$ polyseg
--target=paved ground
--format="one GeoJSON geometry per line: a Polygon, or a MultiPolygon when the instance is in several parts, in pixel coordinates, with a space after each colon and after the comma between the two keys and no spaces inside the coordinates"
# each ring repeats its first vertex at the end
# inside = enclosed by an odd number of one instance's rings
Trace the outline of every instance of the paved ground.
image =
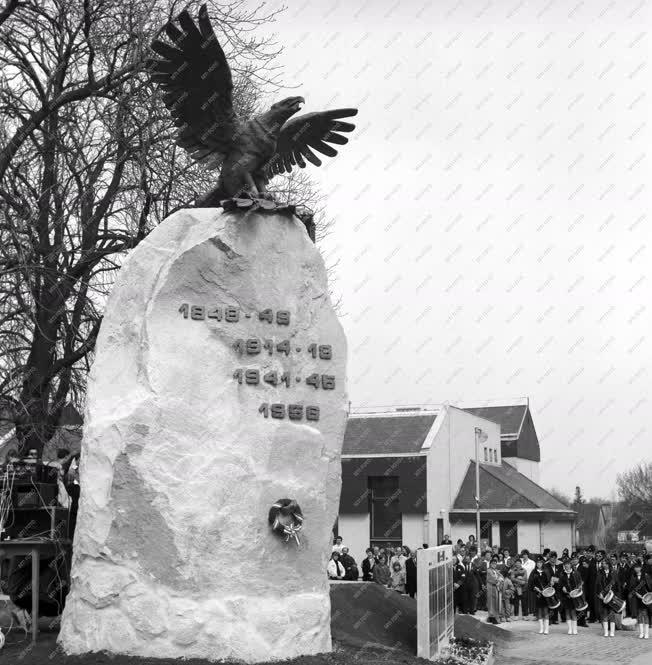
{"type": "Polygon", "coordinates": [[[501,625],[520,638],[512,642],[505,642],[496,648],[496,665],[652,665],[652,639],[644,640],[638,638],[638,631],[616,631],[615,638],[603,638],[602,627],[597,624],[589,624],[590,628],[578,628],[578,636],[568,636],[566,623],[550,626],[550,634],[546,636],[538,634],[538,623],[534,621],[520,621],[501,625]]]}

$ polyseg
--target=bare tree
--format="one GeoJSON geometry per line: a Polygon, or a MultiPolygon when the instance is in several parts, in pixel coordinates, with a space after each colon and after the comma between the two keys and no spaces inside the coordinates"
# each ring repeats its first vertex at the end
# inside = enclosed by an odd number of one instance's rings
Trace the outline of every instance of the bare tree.
{"type": "MultiPolygon", "coordinates": [[[[124,254],[138,244],[170,211],[191,202],[216,179],[196,165],[174,143],[175,130],[146,72],[149,45],[161,25],[183,7],[175,0],[27,0],[7,3],[0,17],[0,314],[0,401],[8,408],[22,449],[41,449],[53,432],[67,400],[82,401],[89,360],[100,326],[103,303],[124,254]]],[[[252,31],[275,16],[258,8],[248,9],[243,0],[213,6],[213,18],[221,32],[235,77],[234,103],[245,117],[254,111],[262,93],[277,84],[274,43],[256,37],[252,31]]]]}
{"type": "Polygon", "coordinates": [[[570,508],[572,503],[572,499],[567,494],[557,488],[553,488],[547,491],[564,505],[570,508]]]}
{"type": "Polygon", "coordinates": [[[639,510],[652,511],[652,462],[648,462],[639,464],[628,471],[618,475],[616,481],[617,491],[622,502],[631,510],[639,510]]]}
{"type": "Polygon", "coordinates": [[[18,6],[19,0],[8,0],[3,8],[0,12],[0,26],[11,16],[18,6]]]}
{"type": "MultiPolygon", "coordinates": [[[[306,215],[311,217],[315,226],[315,243],[320,244],[332,233],[333,220],[328,217],[326,211],[326,197],[306,171],[295,169],[291,173],[278,176],[273,180],[269,188],[279,202],[296,205],[298,214],[302,216],[306,215]]],[[[324,257],[327,263],[327,270],[329,289],[333,302],[333,307],[339,315],[343,315],[343,309],[341,297],[335,294],[336,290],[338,261],[329,261],[328,257],[324,257]]]]}

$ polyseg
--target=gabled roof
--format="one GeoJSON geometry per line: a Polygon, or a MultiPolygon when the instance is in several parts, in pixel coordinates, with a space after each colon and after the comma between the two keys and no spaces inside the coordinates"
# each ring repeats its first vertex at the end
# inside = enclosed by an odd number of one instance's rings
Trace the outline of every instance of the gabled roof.
{"type": "Polygon", "coordinates": [[[436,420],[437,414],[417,415],[412,414],[352,416],[348,418],[344,439],[342,455],[366,455],[419,453],[428,434],[436,420]]]}
{"type": "Polygon", "coordinates": [[[634,512],[617,527],[617,531],[650,531],[650,525],[652,525],[652,516],[647,516],[639,512],[634,512]]]}
{"type": "MultiPolygon", "coordinates": [[[[483,511],[511,509],[515,511],[522,510],[535,510],[571,513],[574,512],[541,487],[519,472],[507,462],[503,461],[501,466],[480,464],[480,506],[483,511]]],[[[451,510],[466,510],[475,509],[475,463],[471,461],[451,510]]]]}
{"type": "Polygon", "coordinates": [[[464,408],[465,411],[497,423],[501,425],[501,436],[517,436],[520,432],[524,417],[528,407],[524,404],[520,405],[492,406],[468,408],[464,408]]]}
{"type": "Polygon", "coordinates": [[[540,448],[538,438],[528,404],[516,404],[503,406],[465,407],[464,410],[478,416],[498,423],[501,427],[501,452],[503,458],[516,457],[540,463],[540,448]]]}
{"type": "Polygon", "coordinates": [[[596,531],[600,525],[600,519],[601,513],[604,520],[603,508],[601,504],[593,503],[583,503],[578,505],[576,504],[573,509],[578,513],[577,522],[577,528],[581,530],[596,531]]]}

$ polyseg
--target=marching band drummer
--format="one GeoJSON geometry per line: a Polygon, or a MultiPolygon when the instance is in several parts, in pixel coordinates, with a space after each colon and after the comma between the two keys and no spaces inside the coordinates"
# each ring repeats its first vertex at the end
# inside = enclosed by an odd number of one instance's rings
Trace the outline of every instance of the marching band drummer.
{"type": "MultiPolygon", "coordinates": [[[[582,587],[587,605],[588,605],[588,600],[585,585],[585,575],[583,571],[585,570],[580,564],[580,556],[575,552],[573,552],[570,559],[571,567],[573,572],[577,572],[582,582],[582,587]]],[[[588,627],[587,620],[587,616],[588,606],[587,609],[580,611],[576,611],[577,617],[576,626],[583,627],[588,627]]]]}
{"type": "Polygon", "coordinates": [[[535,567],[528,579],[528,586],[530,591],[535,598],[536,615],[539,622],[539,634],[549,635],[549,612],[546,600],[542,593],[543,589],[550,585],[550,577],[548,573],[544,568],[544,558],[540,554],[536,559],[535,567]]]}
{"type": "Polygon", "coordinates": [[[569,635],[577,635],[577,612],[572,598],[569,593],[575,589],[582,588],[583,584],[581,575],[577,570],[573,570],[571,562],[568,558],[563,564],[563,569],[560,576],[560,585],[562,593],[561,599],[565,612],[567,626],[569,635]]]}
{"type": "MultiPolygon", "coordinates": [[[[559,581],[564,566],[557,560],[557,551],[549,551],[548,558],[544,563],[544,568],[551,579],[550,583],[559,593],[559,581]]],[[[567,620],[564,614],[563,602],[561,608],[550,610],[550,624],[553,625],[559,623],[557,615],[562,614],[561,620],[567,620]]]]}
{"type": "Polygon", "coordinates": [[[596,587],[597,597],[600,602],[600,617],[604,631],[604,637],[615,637],[615,624],[616,618],[614,609],[604,602],[605,597],[611,590],[614,594],[618,594],[620,590],[618,579],[607,557],[603,557],[600,570],[598,572],[596,583],[596,587]]]}
{"type": "Polygon", "coordinates": [[[629,583],[631,606],[634,618],[636,618],[639,628],[639,638],[649,639],[649,624],[652,617],[652,604],[645,605],[642,601],[645,594],[652,592],[652,577],[648,574],[643,573],[642,568],[642,562],[636,561],[633,567],[634,571],[630,578],[629,583]]]}

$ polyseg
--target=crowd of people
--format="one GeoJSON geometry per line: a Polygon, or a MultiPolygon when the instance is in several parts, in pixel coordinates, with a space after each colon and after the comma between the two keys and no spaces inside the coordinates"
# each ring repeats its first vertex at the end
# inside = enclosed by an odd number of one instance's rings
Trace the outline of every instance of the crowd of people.
{"type": "MultiPolygon", "coordinates": [[[[548,549],[533,557],[525,548],[520,554],[495,546],[480,552],[475,537],[471,535],[465,544],[460,538],[454,547],[455,559],[453,572],[454,600],[457,613],[475,614],[479,610],[487,610],[489,623],[508,622],[514,618],[538,620],[540,634],[549,635],[549,625],[566,621],[569,635],[577,635],[577,627],[588,627],[588,623],[602,623],[604,637],[614,637],[616,629],[621,627],[623,618],[630,617],[637,621],[640,639],[649,639],[649,630],[652,623],[652,552],[645,554],[633,552],[607,553],[592,546],[572,552],[565,548],[561,555],[548,549]]],[[[445,536],[444,543],[453,544],[445,536]]]]}
{"type": "MultiPolygon", "coordinates": [[[[328,577],[332,580],[349,581],[358,581],[361,576],[362,581],[380,584],[399,593],[415,598],[417,587],[417,572],[416,563],[417,549],[412,549],[407,546],[385,547],[374,546],[367,549],[360,568],[349,552],[349,548],[343,545],[343,538],[338,536],[333,545],[331,556],[327,566],[328,577]]],[[[427,544],[423,544],[423,548],[428,548],[427,544]]]]}

